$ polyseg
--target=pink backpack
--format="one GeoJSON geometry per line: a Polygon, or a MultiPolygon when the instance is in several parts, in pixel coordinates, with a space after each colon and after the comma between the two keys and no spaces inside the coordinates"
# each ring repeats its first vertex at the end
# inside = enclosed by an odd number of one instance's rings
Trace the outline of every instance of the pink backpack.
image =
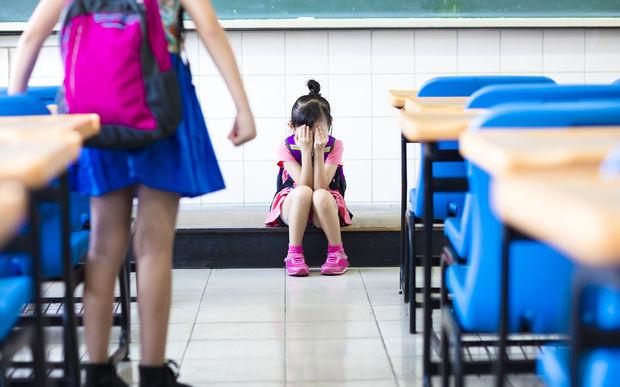
{"type": "Polygon", "coordinates": [[[66,9],[60,36],[62,56],[65,68],[64,91],[64,111],[71,113],[96,113],[101,116],[101,134],[88,141],[87,146],[114,149],[126,149],[144,146],[173,133],[180,123],[182,105],[177,77],[173,68],[160,15],[157,0],[73,0],[66,9]]]}

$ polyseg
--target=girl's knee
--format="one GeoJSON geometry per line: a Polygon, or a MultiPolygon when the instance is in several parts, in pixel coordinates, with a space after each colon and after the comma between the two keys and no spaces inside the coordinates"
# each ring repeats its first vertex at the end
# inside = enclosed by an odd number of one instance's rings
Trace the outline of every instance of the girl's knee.
{"type": "Polygon", "coordinates": [[[313,207],[317,209],[317,210],[334,208],[334,200],[330,192],[324,189],[314,191],[312,197],[313,207]]]}
{"type": "Polygon", "coordinates": [[[313,196],[313,190],[309,186],[301,185],[295,188],[292,192],[293,195],[295,195],[294,197],[305,202],[310,202],[313,196]]]}

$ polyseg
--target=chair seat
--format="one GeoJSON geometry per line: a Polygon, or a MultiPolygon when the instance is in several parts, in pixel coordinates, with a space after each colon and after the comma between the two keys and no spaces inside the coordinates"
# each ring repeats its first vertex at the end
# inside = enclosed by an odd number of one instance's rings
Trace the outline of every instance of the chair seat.
{"type": "MultiPolygon", "coordinates": [[[[42,275],[44,279],[49,280],[59,278],[63,275],[63,269],[62,258],[60,254],[60,243],[48,241],[48,244],[44,239],[42,254],[42,275]]],[[[89,236],[90,232],[86,230],[71,232],[70,243],[71,260],[74,266],[83,261],[88,251],[89,236]]],[[[29,256],[25,254],[20,254],[10,255],[0,255],[1,258],[10,262],[11,275],[32,274],[32,266],[29,256]]]]}
{"type": "Polygon", "coordinates": [[[8,334],[15,325],[20,315],[23,306],[31,300],[32,296],[32,290],[33,286],[31,278],[27,276],[19,276],[15,277],[10,277],[0,278],[0,294],[3,294],[0,298],[0,340],[4,340],[8,334]]]}
{"type": "MultiPolygon", "coordinates": [[[[590,352],[583,356],[579,363],[581,383],[582,386],[611,387],[617,386],[620,379],[620,349],[598,349],[590,352]]],[[[542,352],[537,361],[537,372],[547,387],[570,387],[570,349],[565,346],[550,346],[543,347],[542,352]]]]}
{"type": "MultiPolygon", "coordinates": [[[[526,321],[532,333],[562,333],[568,329],[567,317],[570,310],[570,290],[572,267],[571,262],[548,246],[537,242],[527,241],[511,243],[509,306],[510,304],[510,330],[514,332],[526,321]],[[549,273],[555,273],[555,286],[548,287],[549,273]],[[527,286],[518,285],[527,282],[527,286]],[[539,296],[544,292],[544,297],[539,296]]],[[[452,304],[463,331],[489,333],[497,332],[499,321],[500,270],[491,270],[486,266],[478,261],[473,261],[466,264],[453,264],[446,269],[446,286],[453,298],[452,304]]]]}

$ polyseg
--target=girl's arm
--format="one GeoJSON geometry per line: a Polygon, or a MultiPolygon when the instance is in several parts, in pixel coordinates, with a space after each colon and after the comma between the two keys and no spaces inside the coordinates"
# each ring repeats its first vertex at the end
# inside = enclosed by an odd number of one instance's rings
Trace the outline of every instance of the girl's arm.
{"type": "Polygon", "coordinates": [[[11,80],[9,86],[8,92],[10,95],[25,92],[40,49],[46,39],[48,38],[59,19],[66,2],[66,0],[41,0],[32,15],[27,25],[18,42],[16,53],[12,68],[11,80]]]}
{"type": "Polygon", "coordinates": [[[296,129],[295,136],[295,144],[299,146],[301,153],[302,162],[301,166],[295,161],[284,162],[284,167],[289,175],[298,186],[303,185],[310,187],[313,187],[312,145],[314,140],[313,139],[312,129],[307,126],[301,126],[296,129]]]}
{"type": "Polygon", "coordinates": [[[306,154],[302,153],[302,165],[299,165],[296,161],[284,162],[284,167],[289,175],[298,186],[304,185],[309,187],[313,187],[313,173],[312,158],[311,154],[306,154]]]}
{"type": "Polygon", "coordinates": [[[336,172],[338,165],[325,164],[323,154],[315,152],[314,161],[315,170],[314,173],[314,190],[323,189],[327,189],[333,178],[336,172]]]}
{"type": "Polygon", "coordinates": [[[229,44],[228,39],[218,20],[210,0],[181,0],[182,5],[195,23],[196,29],[203,43],[209,52],[225,81],[237,108],[237,115],[233,129],[228,137],[234,144],[238,146],[256,137],[255,123],[252,115],[235,58],[229,44]]]}
{"type": "Polygon", "coordinates": [[[339,165],[325,164],[324,159],[324,153],[325,147],[328,141],[328,132],[322,126],[317,129],[314,138],[314,190],[323,189],[327,189],[334,176],[338,166],[339,165]]]}

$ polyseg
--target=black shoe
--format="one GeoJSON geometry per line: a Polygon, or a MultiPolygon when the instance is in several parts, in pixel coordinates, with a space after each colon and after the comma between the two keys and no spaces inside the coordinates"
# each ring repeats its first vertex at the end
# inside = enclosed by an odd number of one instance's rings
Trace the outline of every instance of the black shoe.
{"type": "Polygon", "coordinates": [[[191,387],[190,385],[184,384],[177,381],[179,376],[178,369],[178,365],[173,361],[169,360],[163,366],[155,367],[145,366],[139,365],[140,381],[140,387],[191,387]]]}
{"type": "Polygon", "coordinates": [[[108,363],[103,364],[85,364],[84,368],[86,372],[86,378],[85,387],[130,387],[117,375],[115,365],[108,363]]]}

